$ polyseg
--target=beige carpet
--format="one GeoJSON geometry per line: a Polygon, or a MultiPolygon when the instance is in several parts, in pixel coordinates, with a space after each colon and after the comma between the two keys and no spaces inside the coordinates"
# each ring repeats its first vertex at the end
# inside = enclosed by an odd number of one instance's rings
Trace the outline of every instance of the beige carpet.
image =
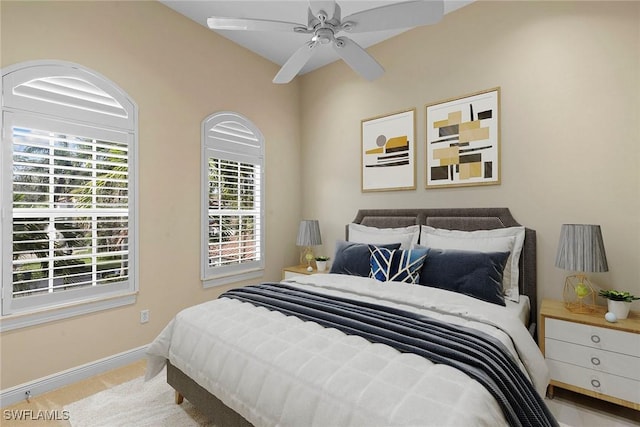
{"type": "Polygon", "coordinates": [[[134,426],[138,427],[147,426],[187,427],[212,426],[186,399],[181,405],[174,404],[175,395],[174,391],[166,382],[166,373],[164,371],[146,383],[142,377],[114,387],[68,405],[64,409],[69,411],[70,422],[73,427],[99,427],[134,426]]]}

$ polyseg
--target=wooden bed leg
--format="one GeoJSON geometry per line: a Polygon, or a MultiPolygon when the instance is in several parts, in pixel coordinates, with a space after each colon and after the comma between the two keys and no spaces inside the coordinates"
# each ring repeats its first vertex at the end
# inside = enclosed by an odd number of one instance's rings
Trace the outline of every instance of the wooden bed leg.
{"type": "Polygon", "coordinates": [[[175,403],[179,405],[183,403],[184,397],[182,394],[177,391],[175,391],[175,403]]]}
{"type": "Polygon", "coordinates": [[[553,385],[549,385],[547,391],[547,395],[549,399],[553,399],[554,397],[554,387],[553,385]]]}

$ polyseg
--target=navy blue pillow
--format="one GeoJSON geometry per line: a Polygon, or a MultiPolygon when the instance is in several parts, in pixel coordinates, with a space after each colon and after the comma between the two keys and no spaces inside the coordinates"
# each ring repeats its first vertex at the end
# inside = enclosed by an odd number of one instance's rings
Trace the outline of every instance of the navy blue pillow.
{"type": "Polygon", "coordinates": [[[505,306],[502,285],[503,271],[510,252],[480,252],[459,250],[430,248],[420,273],[419,283],[423,285],[440,288],[468,295],[487,302],[505,306]]]}
{"type": "MultiPolygon", "coordinates": [[[[363,244],[343,241],[337,241],[334,259],[331,268],[330,273],[342,274],[366,277],[370,276],[371,269],[370,262],[371,253],[367,244],[363,244]]],[[[394,244],[375,245],[392,250],[400,248],[401,243],[392,243],[394,244]]]]}

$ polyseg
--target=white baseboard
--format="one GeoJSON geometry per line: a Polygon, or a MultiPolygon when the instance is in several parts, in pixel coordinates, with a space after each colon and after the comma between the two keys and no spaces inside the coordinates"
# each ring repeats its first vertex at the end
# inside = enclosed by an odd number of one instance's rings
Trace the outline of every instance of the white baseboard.
{"type": "Polygon", "coordinates": [[[26,383],[0,391],[0,407],[4,408],[25,399],[28,393],[34,397],[67,385],[83,380],[110,370],[118,368],[137,361],[145,357],[148,345],[146,345],[130,350],[102,359],[26,383]]]}

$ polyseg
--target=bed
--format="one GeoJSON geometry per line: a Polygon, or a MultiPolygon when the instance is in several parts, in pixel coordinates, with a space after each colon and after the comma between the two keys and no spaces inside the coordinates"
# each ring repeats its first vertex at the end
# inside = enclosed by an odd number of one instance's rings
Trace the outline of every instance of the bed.
{"type": "Polygon", "coordinates": [[[300,425],[558,425],[542,400],[549,378],[544,360],[535,342],[536,297],[536,256],[535,231],[521,226],[506,208],[465,208],[457,209],[360,209],[352,223],[346,226],[345,241],[337,243],[331,274],[301,276],[276,284],[263,284],[230,291],[219,299],[192,307],[178,314],[149,347],[147,380],[167,366],[167,381],[176,391],[177,404],[185,397],[218,426],[300,425]],[[424,277],[441,274],[439,270],[426,275],[427,263],[446,265],[452,255],[479,258],[500,270],[500,289],[507,295],[502,306],[494,301],[495,291],[485,298],[484,286],[476,296],[465,287],[480,269],[476,269],[456,291],[438,286],[422,286],[394,281],[384,282],[352,273],[358,268],[341,264],[348,250],[362,251],[364,246],[371,252],[371,274],[389,274],[390,259],[402,255],[409,275],[419,270],[424,277]],[[508,371],[509,381],[476,371],[478,365],[490,365],[499,360],[497,371],[508,371]],[[492,348],[472,362],[466,361],[471,353],[476,357],[475,343],[492,348]],[[412,235],[402,246],[394,241],[404,229],[412,235]],[[473,245],[471,249],[446,246],[453,242],[473,245]],[[374,254],[383,259],[373,272],[374,254]],[[412,273],[409,265],[425,262],[412,273]],[[508,241],[510,252],[499,249],[508,241]],[[441,348],[442,354],[432,354],[432,348],[441,348]],[[517,286],[510,297],[507,286],[517,286]],[[520,250],[512,245],[519,240],[520,250]]]}

